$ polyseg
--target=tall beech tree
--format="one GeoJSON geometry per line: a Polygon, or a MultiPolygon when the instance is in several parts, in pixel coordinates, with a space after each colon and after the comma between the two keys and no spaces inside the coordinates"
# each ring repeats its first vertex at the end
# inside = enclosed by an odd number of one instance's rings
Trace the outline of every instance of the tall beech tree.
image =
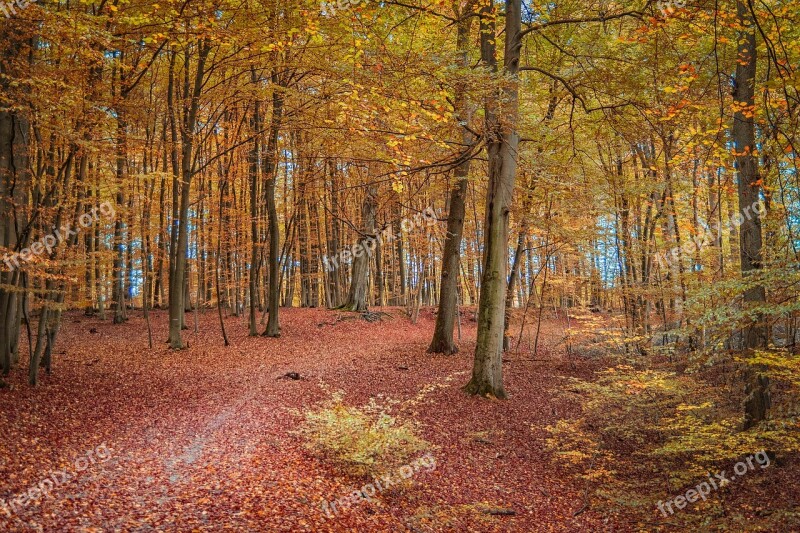
{"type": "MultiPolygon", "coordinates": [[[[31,236],[28,197],[33,182],[29,162],[29,142],[31,131],[29,118],[19,104],[22,87],[16,84],[22,77],[20,70],[30,53],[29,48],[35,41],[18,21],[6,21],[0,29],[0,36],[4,48],[0,56],[0,89],[2,93],[0,100],[0,247],[6,260],[8,254],[17,253],[27,247],[31,236]]],[[[4,261],[0,275],[0,365],[3,375],[8,375],[18,356],[18,343],[23,305],[23,298],[17,287],[22,286],[25,275],[18,269],[9,269],[10,263],[4,261]]]]}
{"type": "MultiPolygon", "coordinates": [[[[757,278],[763,266],[763,237],[759,204],[763,181],[759,173],[755,135],[755,93],[757,70],[756,28],[750,0],[736,0],[737,18],[739,26],[737,57],[733,96],[734,112],[732,135],[737,181],[740,218],[742,222],[739,228],[739,245],[741,271],[746,283],[751,286],[743,292],[743,306],[758,309],[766,303],[766,290],[757,278]]],[[[766,413],[769,406],[768,379],[763,373],[764,368],[756,367],[747,370],[746,381],[745,417],[744,428],[749,428],[766,418],[766,413]]],[[[745,349],[767,348],[769,336],[763,313],[756,311],[755,319],[742,331],[742,341],[745,349]]]]}
{"type": "MultiPolygon", "coordinates": [[[[173,245],[170,257],[170,271],[169,312],[170,316],[169,343],[172,349],[180,349],[185,347],[181,334],[184,323],[183,315],[185,308],[185,288],[187,277],[187,259],[189,236],[189,211],[191,200],[191,184],[197,168],[196,141],[200,104],[206,73],[206,64],[212,49],[212,42],[208,37],[185,43],[182,51],[184,78],[181,91],[180,122],[181,151],[179,170],[173,177],[174,206],[171,237],[173,245]]],[[[171,108],[176,104],[173,100],[170,104],[171,108]]],[[[178,90],[173,83],[173,91],[178,90]]],[[[172,156],[177,160],[177,152],[172,156]]]]}
{"type": "MultiPolygon", "coordinates": [[[[466,199],[471,161],[469,151],[476,141],[475,137],[469,127],[472,121],[473,104],[468,99],[466,81],[460,80],[454,84],[455,115],[462,130],[462,141],[465,153],[454,172],[455,183],[450,193],[447,226],[442,261],[439,302],[433,338],[428,349],[428,353],[443,353],[448,355],[459,352],[453,337],[457,308],[458,285],[460,274],[460,260],[466,210],[466,199]]],[[[456,10],[457,24],[457,44],[458,66],[463,70],[469,69],[470,30],[473,24],[475,2],[469,1],[460,11],[456,10]]]]}
{"type": "Polygon", "coordinates": [[[265,164],[265,179],[264,198],[267,210],[269,234],[269,260],[268,305],[269,312],[268,323],[263,336],[276,337],[280,336],[279,316],[280,298],[280,232],[278,214],[275,197],[278,174],[278,163],[279,159],[278,148],[279,137],[283,120],[284,108],[284,96],[283,91],[288,83],[276,72],[272,72],[273,91],[272,100],[272,114],[264,158],[265,164]]]}
{"type": "MultiPolygon", "coordinates": [[[[506,0],[505,8],[503,75],[497,78],[503,82],[496,93],[487,97],[484,109],[489,178],[485,207],[486,215],[483,270],[478,311],[478,334],[471,381],[464,388],[471,394],[506,398],[502,377],[502,355],[508,263],[507,258],[510,208],[516,179],[519,137],[516,130],[519,111],[518,75],[522,43],[521,12],[521,0],[506,0]]],[[[496,48],[495,5],[491,2],[483,5],[480,12],[482,62],[489,71],[495,74],[499,73],[496,48]]]]}

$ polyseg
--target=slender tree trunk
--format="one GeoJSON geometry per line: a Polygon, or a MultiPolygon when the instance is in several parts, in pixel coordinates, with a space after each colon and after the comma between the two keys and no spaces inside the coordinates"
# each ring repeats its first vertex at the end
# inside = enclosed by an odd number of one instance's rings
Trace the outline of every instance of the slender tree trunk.
{"type": "Polygon", "coordinates": [[[158,297],[158,307],[162,308],[166,300],[166,296],[164,286],[164,261],[167,251],[167,237],[165,225],[166,223],[165,216],[167,207],[165,199],[166,191],[166,176],[169,170],[168,164],[167,122],[166,118],[163,124],[162,142],[163,144],[162,175],[160,182],[159,201],[159,226],[157,256],[155,271],[155,285],[154,292],[158,297]]]}
{"type": "MultiPolygon", "coordinates": [[[[259,163],[260,150],[259,133],[261,129],[260,104],[257,98],[253,103],[253,113],[251,121],[251,127],[253,134],[253,139],[250,154],[250,206],[251,228],[251,254],[249,280],[250,303],[249,308],[249,336],[258,336],[256,311],[258,298],[258,287],[260,256],[260,239],[258,219],[258,197],[259,163]]],[[[251,82],[255,85],[259,83],[259,77],[256,73],[255,69],[251,67],[251,82]]]]}
{"type": "MultiPolygon", "coordinates": [[[[119,214],[114,225],[114,237],[113,244],[115,252],[113,262],[113,283],[112,298],[114,302],[114,309],[113,324],[120,324],[126,321],[125,296],[124,286],[125,282],[124,266],[125,251],[126,247],[123,241],[123,227],[124,223],[121,214],[125,206],[125,191],[128,186],[125,182],[127,153],[127,127],[125,101],[122,88],[125,77],[120,70],[116,97],[120,100],[116,107],[117,123],[115,154],[116,158],[116,184],[117,188],[116,199],[117,210],[119,214]]],[[[119,61],[124,64],[124,57],[119,61]]]]}
{"type": "MultiPolygon", "coordinates": [[[[198,44],[198,58],[192,87],[190,89],[187,71],[184,83],[184,94],[189,98],[184,110],[181,134],[182,140],[181,177],[179,207],[177,220],[173,221],[173,240],[176,244],[175,253],[170,255],[173,263],[170,268],[170,305],[169,344],[172,349],[181,349],[185,347],[181,335],[183,324],[185,289],[187,281],[187,260],[189,225],[189,214],[191,183],[194,173],[194,162],[195,132],[205,71],[205,63],[211,48],[211,43],[205,40],[198,44]]],[[[189,54],[187,50],[183,66],[188,72],[189,66],[189,54]]]]}
{"type": "Polygon", "coordinates": [[[457,295],[459,276],[459,268],[465,211],[465,199],[468,181],[460,176],[461,172],[467,173],[468,169],[462,172],[460,167],[457,171],[457,182],[451,193],[446,235],[441,276],[439,304],[433,338],[428,349],[428,353],[442,353],[448,355],[458,353],[458,348],[454,341],[453,336],[457,310],[457,295]]]}
{"type": "MultiPolygon", "coordinates": [[[[266,179],[265,196],[269,227],[269,283],[268,304],[269,318],[264,336],[271,337],[280,337],[279,317],[280,297],[280,231],[275,196],[278,168],[278,139],[283,117],[283,96],[279,88],[273,91],[272,116],[265,160],[265,175],[266,179]]],[[[279,86],[277,74],[272,74],[272,81],[274,85],[279,86]]]]}
{"type": "Polygon", "coordinates": [[[327,256],[322,260],[327,279],[327,305],[331,308],[338,307],[341,303],[341,293],[340,274],[341,266],[338,259],[340,250],[340,236],[339,210],[338,171],[335,160],[327,160],[326,169],[330,183],[330,213],[326,215],[328,222],[326,226],[327,248],[327,256]]]}
{"type": "MultiPolygon", "coordinates": [[[[224,346],[229,346],[230,345],[225,326],[222,305],[222,300],[220,282],[220,277],[219,273],[220,269],[220,265],[222,233],[222,226],[220,226],[220,233],[218,237],[218,241],[217,252],[215,256],[215,282],[217,302],[217,308],[219,321],[224,342],[224,346]]],[[[220,220],[222,215],[222,195],[220,198],[220,220]]]]}
{"type": "MultiPolygon", "coordinates": [[[[756,40],[754,22],[747,3],[743,0],[737,0],[738,19],[742,29],[738,38],[738,56],[736,72],[734,99],[737,104],[733,124],[733,139],[738,182],[739,212],[743,221],[740,227],[740,249],[741,271],[746,282],[757,276],[762,267],[762,231],[758,205],[760,193],[758,161],[754,154],[756,149],[754,120],[756,63],[756,40]]],[[[768,393],[769,381],[761,366],[748,368],[745,386],[745,430],[765,419],[770,402],[768,393]]],[[[763,315],[759,314],[752,323],[742,331],[744,349],[766,348],[768,337],[763,315]]],[[[764,305],[766,301],[765,287],[757,282],[754,286],[745,291],[743,299],[744,307],[764,305]]]]}
{"type": "MultiPolygon", "coordinates": [[[[514,292],[519,276],[520,264],[524,249],[525,236],[527,232],[527,224],[525,219],[521,225],[516,248],[511,268],[506,296],[505,305],[504,331],[503,342],[503,350],[507,352],[510,348],[510,342],[511,338],[508,332],[510,325],[510,318],[513,301],[514,292]]],[[[524,218],[527,215],[523,214],[524,218]]]]}
{"type": "Polygon", "coordinates": [[[408,281],[407,283],[406,253],[404,247],[404,233],[402,230],[402,207],[398,201],[395,208],[393,232],[395,236],[395,247],[396,259],[398,267],[397,273],[398,277],[397,281],[398,285],[397,289],[399,294],[395,300],[395,305],[407,305],[407,291],[408,281]]]}
{"type": "MultiPolygon", "coordinates": [[[[451,191],[447,226],[442,263],[440,291],[436,321],[433,338],[427,353],[442,353],[448,355],[459,352],[453,338],[453,333],[456,317],[460,259],[464,225],[466,197],[470,167],[470,158],[465,156],[455,170],[455,185],[451,191]]],[[[469,67],[468,51],[472,13],[463,13],[458,23],[457,48],[460,55],[459,66],[464,69],[469,67]]],[[[469,124],[472,115],[464,84],[456,84],[456,101],[458,118],[465,126],[469,124]]],[[[462,134],[462,142],[465,147],[470,147],[475,142],[472,133],[465,127],[462,134]]]]}

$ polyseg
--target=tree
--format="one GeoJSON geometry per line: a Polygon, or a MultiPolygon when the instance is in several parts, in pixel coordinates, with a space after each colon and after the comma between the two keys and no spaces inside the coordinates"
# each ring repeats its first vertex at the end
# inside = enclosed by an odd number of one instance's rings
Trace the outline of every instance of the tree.
{"type": "Polygon", "coordinates": [[[368,310],[369,273],[370,259],[374,250],[377,237],[375,219],[377,189],[371,185],[365,192],[361,210],[362,220],[362,231],[352,253],[353,257],[352,278],[347,300],[341,308],[350,311],[364,312],[368,310]]]}
{"type": "MultiPolygon", "coordinates": [[[[766,302],[766,291],[757,278],[762,267],[763,251],[760,210],[755,207],[760,202],[761,182],[756,155],[755,130],[755,93],[757,58],[755,23],[749,0],[737,0],[737,17],[739,28],[737,61],[734,92],[734,114],[732,134],[739,202],[739,211],[742,222],[739,231],[741,273],[749,287],[743,293],[743,306],[758,308],[766,302]]],[[[749,369],[746,379],[745,430],[765,419],[769,403],[768,389],[769,379],[758,371],[764,368],[749,369]]],[[[754,321],[742,331],[743,348],[748,349],[766,348],[769,337],[763,314],[757,312],[754,321]]]]}
{"type": "Polygon", "coordinates": [[[265,156],[265,167],[266,184],[264,193],[269,225],[269,280],[268,303],[269,315],[268,322],[264,335],[268,337],[280,337],[279,317],[280,297],[280,231],[275,196],[278,167],[278,142],[283,118],[284,106],[284,96],[282,92],[286,82],[273,71],[272,78],[273,87],[272,106],[272,114],[265,156]]]}
{"type": "MultiPolygon", "coordinates": [[[[484,264],[478,312],[478,334],[471,381],[464,387],[469,394],[506,398],[502,377],[502,353],[507,281],[507,258],[510,209],[516,177],[519,136],[516,130],[519,110],[519,93],[517,87],[521,45],[521,0],[506,0],[505,16],[504,83],[497,93],[487,98],[485,107],[489,181],[485,207],[486,213],[484,264]]],[[[494,16],[496,11],[492,2],[483,6],[480,13],[481,29],[481,56],[484,64],[492,73],[497,71],[494,16]]]]}
{"type": "MultiPolygon", "coordinates": [[[[460,273],[460,261],[466,206],[466,199],[471,159],[466,153],[457,165],[454,173],[456,181],[450,193],[449,210],[442,262],[439,304],[433,338],[428,349],[428,353],[441,353],[449,355],[458,352],[458,347],[454,344],[453,335],[457,311],[457,296],[460,273]]],[[[455,100],[456,114],[462,128],[462,143],[467,154],[475,142],[474,136],[468,127],[471,121],[472,109],[466,93],[467,89],[465,81],[458,81],[455,86],[455,100]]],[[[459,68],[466,70],[469,66],[469,56],[468,51],[473,15],[474,2],[468,2],[458,15],[457,30],[457,52],[459,56],[459,68]]]]}
{"type": "MultiPolygon", "coordinates": [[[[189,230],[189,209],[191,201],[191,184],[196,171],[196,159],[195,148],[199,108],[206,72],[206,62],[213,46],[209,38],[202,38],[191,44],[187,44],[183,51],[183,67],[185,71],[185,79],[182,97],[183,103],[181,117],[181,151],[180,176],[175,175],[173,191],[177,193],[174,202],[177,207],[172,227],[172,241],[174,245],[170,257],[170,276],[169,309],[170,318],[169,339],[170,348],[181,349],[185,347],[181,335],[185,303],[185,293],[184,288],[187,281],[187,261],[189,230]],[[192,51],[197,55],[194,76],[190,76],[192,51]]],[[[174,85],[169,94],[171,99],[174,91],[174,85]]],[[[170,102],[172,110],[175,102],[170,102]]]]}
{"type": "Polygon", "coordinates": [[[23,281],[19,268],[8,268],[14,264],[7,261],[7,256],[27,248],[30,232],[27,202],[31,184],[31,176],[28,157],[28,141],[30,137],[30,121],[20,106],[15,105],[10,92],[12,81],[20,77],[18,58],[23,56],[27,48],[24,30],[17,21],[5,22],[0,29],[0,38],[5,45],[0,60],[0,92],[3,96],[0,102],[0,249],[4,255],[4,264],[0,266],[0,367],[4,376],[9,374],[17,351],[23,302],[18,289],[23,281]]]}

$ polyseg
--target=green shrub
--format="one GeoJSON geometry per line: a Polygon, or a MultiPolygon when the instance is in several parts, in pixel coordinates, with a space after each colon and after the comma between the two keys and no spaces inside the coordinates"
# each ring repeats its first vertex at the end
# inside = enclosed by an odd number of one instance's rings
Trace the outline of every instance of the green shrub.
{"type": "Polygon", "coordinates": [[[418,436],[417,426],[411,422],[400,422],[388,413],[388,407],[380,405],[372,399],[367,405],[360,408],[343,404],[343,393],[335,393],[331,399],[318,409],[303,412],[304,420],[297,433],[302,436],[308,449],[326,459],[336,462],[355,475],[379,474],[408,463],[418,452],[431,449],[432,445],[418,436]]]}

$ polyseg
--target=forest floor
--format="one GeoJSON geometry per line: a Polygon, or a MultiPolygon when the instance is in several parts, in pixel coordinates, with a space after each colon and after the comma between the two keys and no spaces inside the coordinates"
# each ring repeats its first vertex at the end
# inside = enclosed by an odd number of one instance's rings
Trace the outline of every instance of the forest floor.
{"type": "Polygon", "coordinates": [[[568,360],[560,343],[563,323],[545,322],[538,355],[508,353],[504,366],[508,402],[467,397],[459,388],[468,380],[476,332],[474,320],[464,319],[460,354],[448,357],[425,354],[433,327],[432,311],[424,309],[414,325],[400,308],[383,309],[390,314],[375,324],[360,320],[336,321],[344,314],[326,310],[282,309],[280,339],[249,338],[244,318],[229,317],[225,323],[233,346],[223,347],[216,311],[199,313],[199,334],[183,332],[191,347],[177,352],[166,349],[166,312],[151,313],[155,349],[148,349],[146,325],[139,310],[121,327],[76,313],[67,314],[54,358],[54,373],[33,390],[24,383],[24,368],[13,373],[10,389],[0,390],[0,500],[12,500],[56,471],[53,490],[6,513],[0,505],[0,531],[626,531],[634,528],[624,516],[601,513],[586,505],[587,488],[567,472],[546,445],[547,426],[578,411],[555,393],[567,377],[591,375],[589,362],[568,360]],[[417,472],[406,489],[388,490],[333,517],[325,517],[320,504],[346,495],[364,484],[308,452],[295,432],[302,418],[299,410],[316,407],[336,390],[344,390],[346,404],[361,405],[378,395],[405,402],[432,386],[404,415],[419,422],[423,437],[434,444],[435,470],[417,472]],[[95,460],[99,446],[106,445],[110,459],[95,460]],[[300,374],[299,380],[281,378],[291,371],[300,374]]]}

